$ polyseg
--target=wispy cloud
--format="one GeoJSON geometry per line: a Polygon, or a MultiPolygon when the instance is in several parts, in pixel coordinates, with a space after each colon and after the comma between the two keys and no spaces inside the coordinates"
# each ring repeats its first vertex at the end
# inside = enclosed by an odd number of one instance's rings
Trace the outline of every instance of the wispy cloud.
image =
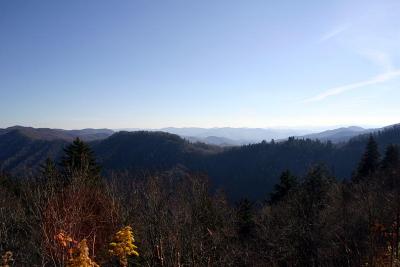
{"type": "Polygon", "coordinates": [[[387,72],[376,76],[366,80],[337,87],[329,89],[324,92],[313,97],[307,99],[303,101],[304,103],[317,102],[325,99],[332,96],[338,95],[351,90],[371,85],[385,82],[400,76],[400,69],[395,69],[397,70],[389,71],[387,72]]]}
{"type": "Polygon", "coordinates": [[[347,25],[341,25],[336,27],[330,31],[325,33],[320,37],[319,42],[324,42],[329,40],[339,35],[345,31],[349,28],[349,25],[345,24],[347,25]]]}

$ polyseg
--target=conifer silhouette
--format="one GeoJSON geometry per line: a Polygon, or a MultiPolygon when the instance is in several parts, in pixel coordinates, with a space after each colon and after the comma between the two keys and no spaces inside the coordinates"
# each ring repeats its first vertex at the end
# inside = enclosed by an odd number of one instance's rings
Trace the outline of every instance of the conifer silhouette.
{"type": "Polygon", "coordinates": [[[358,182],[362,180],[364,180],[369,176],[373,174],[378,170],[380,163],[380,155],[378,149],[378,145],[373,136],[371,135],[370,134],[366,148],[366,149],[358,166],[357,171],[354,177],[353,176],[353,181],[358,182]]]}
{"type": "Polygon", "coordinates": [[[291,190],[297,186],[298,182],[297,183],[297,179],[288,169],[281,174],[280,179],[280,183],[275,185],[274,187],[274,191],[270,194],[270,204],[274,204],[278,202],[284,198],[289,192],[291,190]]]}
{"type": "Polygon", "coordinates": [[[81,176],[86,177],[92,179],[97,179],[100,174],[100,167],[97,163],[93,152],[89,146],[78,138],[76,138],[73,143],[68,146],[64,149],[64,156],[62,159],[61,164],[65,172],[71,174],[78,174],[81,176]]]}
{"type": "Polygon", "coordinates": [[[386,150],[384,158],[383,158],[381,166],[383,170],[388,170],[393,169],[399,167],[400,163],[400,156],[399,147],[395,145],[389,145],[386,150]]]}

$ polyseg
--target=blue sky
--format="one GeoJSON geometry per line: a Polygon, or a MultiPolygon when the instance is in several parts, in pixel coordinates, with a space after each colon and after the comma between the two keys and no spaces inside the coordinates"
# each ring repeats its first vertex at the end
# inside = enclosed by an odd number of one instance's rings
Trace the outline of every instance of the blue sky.
{"type": "Polygon", "coordinates": [[[153,0],[73,0],[65,1],[43,0],[34,1],[2,0],[0,4],[0,128],[18,124],[39,127],[78,128],[94,127],[123,128],[156,128],[168,126],[230,127],[324,127],[338,125],[364,125],[379,126],[400,122],[400,0],[359,1],[339,0],[335,1],[201,0],[153,0]]]}

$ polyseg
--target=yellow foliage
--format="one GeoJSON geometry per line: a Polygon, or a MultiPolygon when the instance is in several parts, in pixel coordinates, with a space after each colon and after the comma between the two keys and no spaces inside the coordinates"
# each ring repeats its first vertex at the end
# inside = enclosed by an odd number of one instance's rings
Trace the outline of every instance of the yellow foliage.
{"type": "Polygon", "coordinates": [[[128,256],[139,256],[139,254],[136,249],[137,249],[137,246],[133,243],[135,242],[133,232],[131,227],[130,226],[126,226],[116,233],[113,240],[114,241],[109,244],[110,250],[109,248],[109,253],[113,256],[115,256],[119,258],[119,263],[120,261],[121,266],[125,267],[128,266],[128,256]]]}
{"type": "Polygon", "coordinates": [[[73,247],[72,256],[68,261],[67,267],[100,267],[99,265],[90,259],[89,254],[89,248],[88,248],[86,239],[83,239],[74,249],[73,247]]]}
{"type": "MultiPolygon", "coordinates": [[[[60,233],[54,236],[55,240],[58,241],[61,246],[68,251],[68,260],[67,267],[100,267],[98,264],[91,260],[89,256],[89,250],[86,239],[84,239],[78,243],[74,239],[64,232],[60,232],[60,233]]],[[[126,226],[117,232],[114,237],[112,242],[109,245],[110,249],[109,250],[110,255],[118,257],[121,266],[125,267],[128,266],[128,256],[139,256],[139,253],[137,251],[137,246],[133,243],[135,242],[133,232],[131,226],[126,226]]],[[[8,264],[4,266],[9,267],[8,264]]]]}

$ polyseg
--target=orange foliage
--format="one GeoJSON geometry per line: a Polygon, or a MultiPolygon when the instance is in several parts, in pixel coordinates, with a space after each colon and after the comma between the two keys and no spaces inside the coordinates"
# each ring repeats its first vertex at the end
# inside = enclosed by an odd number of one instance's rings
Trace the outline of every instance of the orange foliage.
{"type": "Polygon", "coordinates": [[[54,238],[62,247],[68,251],[68,256],[67,267],[99,267],[99,265],[90,259],[89,255],[89,250],[86,239],[84,239],[78,243],[78,242],[74,240],[68,235],[63,231],[54,236],[54,238]]]}
{"type": "Polygon", "coordinates": [[[10,267],[10,265],[9,264],[14,261],[13,257],[13,253],[11,251],[7,251],[2,257],[2,262],[1,267],[10,267]]]}
{"type": "Polygon", "coordinates": [[[93,251],[99,251],[105,248],[108,242],[108,238],[113,232],[118,221],[116,208],[112,206],[112,201],[99,189],[82,186],[76,186],[67,188],[56,194],[48,201],[43,214],[43,226],[44,236],[48,237],[45,241],[45,246],[50,256],[59,262],[62,262],[65,256],[65,252],[64,248],[74,246],[79,242],[75,241],[85,239],[93,251]],[[68,237],[64,232],[60,232],[60,228],[69,233],[68,237]],[[56,246],[55,241],[62,247],[56,246]]]}

